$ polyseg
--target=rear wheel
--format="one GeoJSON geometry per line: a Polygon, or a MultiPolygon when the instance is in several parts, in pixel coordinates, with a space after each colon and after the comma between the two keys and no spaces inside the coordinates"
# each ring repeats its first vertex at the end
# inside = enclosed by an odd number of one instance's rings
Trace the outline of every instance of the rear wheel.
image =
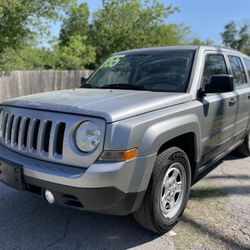
{"type": "Polygon", "coordinates": [[[152,231],[159,233],[164,233],[170,230],[179,220],[184,210],[189,197],[191,182],[191,170],[188,158],[185,152],[179,148],[173,147],[166,150],[157,156],[149,186],[142,203],[139,209],[133,214],[137,222],[144,227],[152,231]]]}
{"type": "Polygon", "coordinates": [[[243,144],[239,146],[237,150],[241,155],[246,157],[250,156],[250,130],[249,130],[244,140],[243,144]]]}

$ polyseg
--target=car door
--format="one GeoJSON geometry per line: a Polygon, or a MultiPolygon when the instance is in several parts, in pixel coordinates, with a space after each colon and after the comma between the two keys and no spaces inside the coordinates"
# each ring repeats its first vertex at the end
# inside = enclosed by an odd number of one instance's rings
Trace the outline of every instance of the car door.
{"type": "Polygon", "coordinates": [[[244,138],[245,135],[248,127],[249,121],[250,99],[250,88],[245,70],[244,71],[243,63],[240,57],[238,56],[232,55],[228,55],[228,58],[230,66],[231,73],[234,77],[235,92],[237,95],[238,102],[237,105],[236,124],[235,129],[235,143],[239,141],[244,138]]]}
{"type": "MultiPolygon", "coordinates": [[[[227,93],[218,93],[206,94],[204,98],[202,99],[204,112],[204,117],[202,131],[202,154],[203,156],[202,161],[204,164],[211,160],[225,151],[233,145],[233,139],[235,131],[236,114],[237,102],[237,96],[235,92],[229,92],[227,93]]],[[[228,64],[223,54],[215,52],[206,52],[204,57],[202,78],[201,81],[201,86],[204,88],[209,83],[212,75],[229,74],[228,68],[228,64]]]]}

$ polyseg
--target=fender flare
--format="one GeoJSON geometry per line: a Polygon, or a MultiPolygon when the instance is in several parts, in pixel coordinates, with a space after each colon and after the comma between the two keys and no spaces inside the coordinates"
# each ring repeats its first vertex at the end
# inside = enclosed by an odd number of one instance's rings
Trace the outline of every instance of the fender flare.
{"type": "Polygon", "coordinates": [[[140,150],[140,154],[145,156],[153,153],[157,153],[161,146],[167,142],[179,136],[189,133],[193,133],[195,136],[195,160],[198,162],[200,159],[202,146],[201,143],[201,131],[198,118],[195,114],[187,115],[166,120],[155,124],[149,127],[145,133],[142,139],[140,150]]]}

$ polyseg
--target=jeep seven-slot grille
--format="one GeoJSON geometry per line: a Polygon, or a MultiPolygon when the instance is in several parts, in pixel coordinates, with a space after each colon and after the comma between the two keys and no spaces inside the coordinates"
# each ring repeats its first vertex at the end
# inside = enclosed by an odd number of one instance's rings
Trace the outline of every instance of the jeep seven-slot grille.
{"type": "Polygon", "coordinates": [[[3,142],[8,146],[16,149],[20,151],[24,151],[52,158],[56,155],[59,156],[63,154],[63,146],[64,138],[66,123],[58,121],[44,120],[34,118],[26,117],[9,113],[5,113],[3,121],[2,130],[3,142]]]}

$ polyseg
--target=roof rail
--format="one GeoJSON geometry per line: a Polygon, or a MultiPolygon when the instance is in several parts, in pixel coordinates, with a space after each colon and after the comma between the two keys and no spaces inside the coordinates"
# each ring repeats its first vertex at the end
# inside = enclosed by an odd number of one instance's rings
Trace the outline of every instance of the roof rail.
{"type": "Polygon", "coordinates": [[[215,47],[217,48],[226,49],[234,51],[241,52],[233,48],[225,46],[226,45],[216,45],[215,47]]]}

